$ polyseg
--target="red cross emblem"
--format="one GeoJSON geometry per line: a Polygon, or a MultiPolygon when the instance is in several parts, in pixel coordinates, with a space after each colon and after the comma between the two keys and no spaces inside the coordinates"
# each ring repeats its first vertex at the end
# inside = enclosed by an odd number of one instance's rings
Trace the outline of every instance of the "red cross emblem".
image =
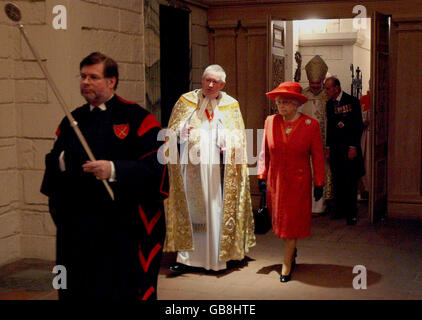
{"type": "Polygon", "coordinates": [[[123,139],[127,137],[129,130],[129,124],[120,124],[118,125],[114,125],[113,127],[115,135],[120,139],[123,139]]]}

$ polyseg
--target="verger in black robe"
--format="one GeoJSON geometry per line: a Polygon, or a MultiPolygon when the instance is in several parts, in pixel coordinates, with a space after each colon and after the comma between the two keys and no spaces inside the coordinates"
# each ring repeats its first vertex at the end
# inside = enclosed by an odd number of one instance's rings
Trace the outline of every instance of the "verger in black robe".
{"type": "Polygon", "coordinates": [[[159,163],[157,156],[162,141],[158,141],[157,136],[161,128],[155,117],[137,104],[126,101],[115,94],[106,104],[106,111],[91,112],[89,103],[76,109],[72,113],[97,160],[112,160],[115,166],[116,182],[110,182],[116,201],[112,201],[102,182],[91,173],[84,173],[81,166],[89,159],[66,117],[61,123],[57,131],[57,139],[52,150],[46,157],[46,169],[42,185],[41,192],[49,197],[50,210],[57,227],[57,265],[63,265],[67,272],[67,289],[59,289],[59,299],[111,299],[115,300],[157,299],[157,281],[165,233],[163,201],[168,195],[168,180],[166,166],[159,163]],[[64,151],[65,172],[59,169],[59,156],[64,151]]]}

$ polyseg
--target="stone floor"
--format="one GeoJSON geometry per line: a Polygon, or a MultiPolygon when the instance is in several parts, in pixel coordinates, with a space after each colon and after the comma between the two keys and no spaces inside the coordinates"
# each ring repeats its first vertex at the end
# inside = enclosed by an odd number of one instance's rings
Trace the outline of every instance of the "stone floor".
{"type": "MultiPolygon", "coordinates": [[[[298,241],[297,266],[290,282],[286,283],[279,282],[283,248],[283,242],[270,232],[265,235],[257,235],[257,244],[241,263],[233,263],[229,269],[223,272],[209,272],[201,271],[175,276],[166,268],[175,261],[175,254],[164,254],[158,282],[158,299],[164,300],[330,300],[422,300],[422,221],[401,220],[387,219],[374,225],[370,224],[366,214],[366,206],[361,206],[360,219],[356,226],[347,226],[344,220],[331,220],[326,216],[312,218],[312,237],[298,241]],[[364,285],[362,268],[353,273],[354,266],[363,266],[366,270],[366,288],[354,289],[353,284],[364,285]]],[[[57,300],[57,294],[51,285],[53,276],[51,272],[54,262],[26,259],[0,267],[0,300],[57,300]]]]}

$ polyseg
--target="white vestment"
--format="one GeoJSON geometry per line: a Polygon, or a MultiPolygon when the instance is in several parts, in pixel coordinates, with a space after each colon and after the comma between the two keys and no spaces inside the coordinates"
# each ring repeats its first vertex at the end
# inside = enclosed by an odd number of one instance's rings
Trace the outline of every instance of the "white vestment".
{"type": "MultiPolygon", "coordinates": [[[[200,173],[200,179],[190,179],[187,162],[194,160],[192,157],[192,151],[188,147],[188,143],[183,143],[180,150],[182,175],[184,182],[189,214],[191,215],[191,219],[195,222],[194,213],[200,215],[203,211],[205,215],[203,222],[205,228],[200,230],[193,228],[193,237],[194,251],[179,251],[177,257],[177,262],[196,267],[202,267],[208,270],[219,270],[226,269],[226,262],[219,261],[219,244],[221,232],[223,201],[223,190],[221,178],[221,173],[220,162],[220,147],[222,147],[222,138],[219,133],[223,131],[219,108],[216,108],[217,99],[207,99],[203,99],[200,109],[194,111],[201,122],[199,133],[200,156],[196,159],[201,161],[196,165],[196,173],[200,173]],[[214,110],[214,115],[210,121],[204,112],[207,105],[214,110]],[[190,185],[191,180],[197,180],[196,185],[190,185]],[[196,200],[202,197],[203,201],[196,200]],[[201,196],[198,192],[202,192],[201,196]]],[[[192,115],[186,122],[185,126],[189,124],[192,115]]]]}

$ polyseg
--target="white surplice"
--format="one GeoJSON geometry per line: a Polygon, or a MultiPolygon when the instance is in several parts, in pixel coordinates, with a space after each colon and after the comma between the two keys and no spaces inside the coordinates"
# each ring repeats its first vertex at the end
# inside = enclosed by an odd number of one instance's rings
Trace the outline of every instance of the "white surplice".
{"type": "MultiPolygon", "coordinates": [[[[221,230],[223,203],[223,190],[221,178],[220,161],[220,151],[224,138],[221,137],[222,127],[221,115],[218,109],[216,99],[210,100],[206,98],[202,101],[200,108],[193,112],[196,112],[201,121],[200,148],[200,171],[203,201],[205,214],[205,230],[199,231],[193,231],[193,235],[194,251],[179,251],[177,257],[177,262],[196,267],[202,267],[208,270],[219,270],[226,269],[226,262],[219,261],[219,246],[221,230]],[[212,105],[214,112],[212,120],[208,119],[205,113],[205,109],[208,104],[212,105]]],[[[188,193],[187,184],[186,163],[189,153],[188,144],[186,143],[181,146],[180,152],[182,161],[182,176],[184,181],[186,194],[188,193]]],[[[196,209],[187,195],[188,209],[192,217],[192,210],[196,209]]],[[[189,119],[188,119],[185,125],[189,125],[189,119]]]]}

